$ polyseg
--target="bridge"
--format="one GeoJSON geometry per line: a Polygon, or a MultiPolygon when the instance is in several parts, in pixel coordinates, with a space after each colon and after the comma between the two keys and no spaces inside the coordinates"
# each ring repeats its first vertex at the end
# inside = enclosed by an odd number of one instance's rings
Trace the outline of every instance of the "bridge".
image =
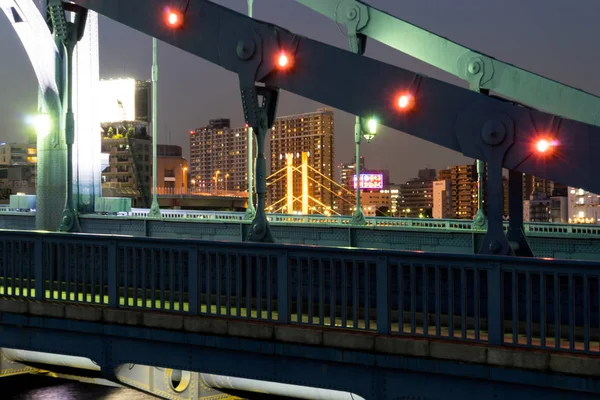
{"type": "MultiPolygon", "coordinates": [[[[510,169],[510,199],[521,199],[520,173],[528,173],[599,193],[598,180],[583,172],[595,169],[598,130],[594,118],[598,98],[440,39],[451,61],[440,64],[472,83],[468,91],[362,56],[367,37],[398,44],[379,29],[405,29],[435,43],[440,38],[359,2],[299,1],[347,26],[352,52],[342,51],[239,14],[205,0],[190,0],[166,10],[160,0],[79,0],[65,3],[53,0],[48,3],[53,29],[48,45],[53,59],[69,64],[75,44],[82,39],[88,8],[239,74],[245,118],[254,131],[258,142],[256,215],[250,220],[237,213],[165,212],[161,218],[147,217],[151,210],[132,210],[135,215],[97,216],[83,213],[88,206],[73,179],[74,133],[71,89],[60,92],[54,80],[37,69],[43,109],[52,116],[47,134],[38,137],[41,173],[36,213],[2,212],[0,255],[0,342],[3,374],[48,370],[65,375],[84,375],[119,382],[168,398],[201,398],[219,391],[226,393],[262,392],[305,398],[464,398],[476,391],[482,398],[591,398],[599,395],[600,281],[593,227],[523,225],[521,201],[510,201],[510,222],[502,222],[501,168],[510,169]],[[264,206],[265,178],[264,138],[274,119],[279,87],[357,115],[357,137],[366,129],[362,122],[375,114],[382,124],[488,162],[488,224],[473,226],[470,222],[369,219],[357,226],[355,220],[266,215],[264,206]],[[372,248],[364,238],[387,234],[389,239],[412,234],[432,243],[454,233],[472,236],[470,247],[448,254],[453,244],[416,251],[372,248]],[[302,239],[274,240],[304,224],[320,234],[346,231],[345,245],[317,236],[310,247],[284,243],[302,239]],[[536,232],[552,253],[545,259],[535,243],[536,232]],[[366,78],[350,91],[346,83],[351,73],[366,78]],[[212,240],[192,239],[212,223],[212,240]],[[65,23],[64,10],[77,14],[74,22],[65,23]],[[508,101],[489,95],[490,90],[513,100],[508,101]],[[57,215],[55,206],[64,202],[63,214],[57,215]],[[493,71],[515,78],[508,83],[493,71]],[[238,232],[221,238],[218,230],[238,232]],[[156,373],[156,367],[168,368],[164,376],[156,373]]],[[[0,1],[24,43],[31,40],[23,26],[44,18],[25,0],[0,1]]],[[[436,66],[439,52],[418,55],[436,66]]]]}

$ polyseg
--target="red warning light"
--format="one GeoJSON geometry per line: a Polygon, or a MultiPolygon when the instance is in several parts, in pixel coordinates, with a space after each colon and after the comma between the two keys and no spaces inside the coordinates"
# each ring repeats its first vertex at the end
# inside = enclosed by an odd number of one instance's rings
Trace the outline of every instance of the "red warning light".
{"type": "Polygon", "coordinates": [[[291,57],[285,52],[283,51],[278,55],[277,60],[277,67],[280,69],[288,69],[291,65],[292,62],[291,57]]]}
{"type": "Polygon", "coordinates": [[[181,25],[183,21],[183,17],[179,11],[167,8],[165,11],[166,11],[166,23],[171,27],[175,28],[181,26],[181,25]]]}
{"type": "Polygon", "coordinates": [[[414,104],[414,97],[409,93],[406,93],[399,95],[397,99],[397,107],[402,111],[407,111],[413,108],[414,104]]]}
{"type": "Polygon", "coordinates": [[[538,139],[535,143],[535,149],[538,153],[542,154],[546,154],[550,153],[553,149],[555,147],[559,144],[557,140],[546,138],[541,138],[543,139],[538,139]]]}

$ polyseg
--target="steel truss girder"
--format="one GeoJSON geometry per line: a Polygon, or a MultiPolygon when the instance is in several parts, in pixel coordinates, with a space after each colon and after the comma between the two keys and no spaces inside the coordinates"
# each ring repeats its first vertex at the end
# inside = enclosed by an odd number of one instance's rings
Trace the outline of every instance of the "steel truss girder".
{"type": "Polygon", "coordinates": [[[205,0],[190,0],[182,26],[177,30],[170,29],[164,22],[164,0],[75,0],[76,3],[236,73],[245,74],[250,63],[256,66],[254,79],[269,86],[283,89],[359,116],[377,115],[381,124],[461,153],[466,156],[490,162],[488,148],[494,147],[484,141],[484,130],[492,126],[499,129],[498,135],[503,136],[508,131],[513,132],[513,144],[509,145],[503,157],[494,157],[502,167],[582,188],[596,193],[600,192],[600,182],[592,172],[600,167],[600,159],[596,154],[600,149],[600,128],[576,121],[565,119],[423,76],[410,71],[296,35],[277,26],[256,20],[205,0]],[[559,140],[560,145],[552,155],[542,158],[534,154],[533,142],[542,134],[547,134],[559,140]],[[413,93],[416,106],[411,112],[401,113],[394,107],[398,94],[408,89],[413,93]],[[284,73],[276,69],[275,58],[282,48],[291,50],[294,66],[284,73]],[[252,49],[250,57],[246,52],[248,42],[260,47],[260,53],[252,49]],[[261,36],[260,44],[251,38],[261,36]]]}
{"type": "Polygon", "coordinates": [[[387,45],[397,50],[464,80],[468,81],[472,90],[492,91],[507,98],[515,100],[549,113],[595,125],[600,125],[600,97],[544,77],[476,51],[371,6],[359,0],[294,0],[347,27],[349,36],[361,34],[387,45]]]}

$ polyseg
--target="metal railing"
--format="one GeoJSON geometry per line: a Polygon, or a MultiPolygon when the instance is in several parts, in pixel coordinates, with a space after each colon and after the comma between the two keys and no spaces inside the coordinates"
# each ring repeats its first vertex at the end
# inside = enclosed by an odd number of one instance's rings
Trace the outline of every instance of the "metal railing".
{"type": "Polygon", "coordinates": [[[320,326],[385,334],[444,339],[592,354],[600,354],[600,263],[575,261],[444,254],[269,244],[216,242],[11,231],[0,231],[0,296],[106,305],[113,308],[129,308],[268,321],[276,323],[320,326]]]}
{"type": "MultiPolygon", "coordinates": [[[[406,218],[374,217],[366,217],[366,227],[380,227],[386,229],[413,229],[433,231],[453,231],[458,232],[475,231],[484,232],[483,228],[478,227],[470,220],[436,219],[406,218]]],[[[564,236],[575,235],[593,238],[600,237],[600,225],[571,224],[529,222],[524,224],[525,234],[535,234],[547,236],[564,236]]],[[[161,209],[162,219],[182,219],[228,221],[245,221],[245,212],[161,209]]],[[[275,214],[268,214],[267,217],[270,222],[277,224],[307,224],[337,226],[352,226],[351,217],[345,216],[299,215],[275,214]]],[[[109,218],[116,217],[126,217],[147,218],[150,209],[135,208],[129,213],[120,213],[114,216],[105,216],[109,218]]],[[[35,213],[35,210],[22,210],[12,209],[7,205],[0,205],[0,213],[35,213]]],[[[508,222],[504,223],[504,229],[508,230],[508,222]]]]}

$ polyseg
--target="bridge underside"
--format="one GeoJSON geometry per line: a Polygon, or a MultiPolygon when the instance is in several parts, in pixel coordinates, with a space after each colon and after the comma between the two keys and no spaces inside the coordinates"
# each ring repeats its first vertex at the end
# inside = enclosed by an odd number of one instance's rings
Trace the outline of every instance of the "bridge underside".
{"type": "Polygon", "coordinates": [[[204,317],[187,317],[146,312],[108,310],[101,307],[84,307],[9,301],[2,301],[0,347],[70,355],[89,358],[98,364],[107,378],[115,379],[115,369],[124,364],[151,365],[174,369],[351,392],[368,399],[466,399],[476,392],[481,399],[543,398],[548,399],[593,399],[600,393],[600,380],[596,374],[593,359],[581,357],[527,352],[528,357],[516,349],[498,349],[491,347],[355,333],[326,329],[309,329],[204,317]],[[569,375],[575,364],[586,376],[569,375]],[[505,362],[512,357],[513,363],[521,363],[522,369],[512,368],[505,362]]]}

